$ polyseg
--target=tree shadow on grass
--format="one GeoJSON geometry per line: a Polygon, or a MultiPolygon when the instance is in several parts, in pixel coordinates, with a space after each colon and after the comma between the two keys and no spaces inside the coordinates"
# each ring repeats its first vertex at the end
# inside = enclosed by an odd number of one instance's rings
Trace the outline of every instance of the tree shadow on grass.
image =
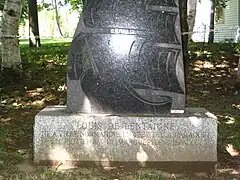
{"type": "MultiPolygon", "coordinates": [[[[240,150],[240,109],[236,106],[240,104],[240,95],[234,95],[236,80],[235,72],[239,58],[237,54],[237,50],[238,46],[230,43],[224,43],[222,44],[214,44],[212,45],[200,44],[200,47],[195,44],[191,51],[192,56],[191,60],[188,88],[188,106],[198,106],[203,107],[214,113],[218,118],[219,123],[218,138],[218,157],[220,164],[218,166],[224,169],[224,165],[227,169],[231,168],[238,169],[238,173],[240,173],[240,160],[239,156],[233,156],[225,149],[229,145],[234,144],[236,152],[240,150]]],[[[226,174],[231,172],[222,170],[221,173],[226,174]]]]}
{"type": "MultiPolygon", "coordinates": [[[[32,153],[33,131],[34,117],[42,108],[48,105],[57,105],[63,100],[64,105],[66,102],[66,72],[67,54],[70,43],[60,43],[58,44],[44,44],[41,49],[30,49],[26,46],[22,46],[23,71],[19,72],[15,72],[10,69],[6,69],[6,71],[1,72],[0,79],[0,143],[1,145],[0,150],[4,163],[9,164],[8,169],[24,159],[31,159],[32,153]]],[[[239,104],[240,101],[239,96],[235,96],[233,92],[233,87],[235,82],[235,78],[233,74],[233,69],[237,67],[238,58],[235,54],[236,52],[232,44],[216,45],[211,45],[214,47],[209,47],[203,44],[196,44],[190,47],[191,62],[189,80],[187,87],[188,89],[188,106],[197,107],[203,107],[214,113],[219,119],[219,135],[218,139],[219,147],[219,165],[228,169],[229,165],[236,167],[240,164],[236,157],[232,157],[225,149],[227,144],[233,144],[240,149],[239,140],[240,142],[239,128],[239,109],[233,107],[233,104],[239,104]]],[[[0,166],[0,172],[5,172],[6,166],[0,166]]],[[[118,173],[123,171],[115,171],[118,173]]]]}
{"type": "MultiPolygon", "coordinates": [[[[8,69],[4,69],[0,73],[0,142],[0,152],[3,157],[4,164],[15,164],[20,161],[12,161],[13,159],[18,160],[31,158],[32,154],[33,132],[34,117],[39,111],[47,105],[59,104],[63,98],[65,103],[66,91],[66,60],[69,43],[65,43],[61,44],[44,44],[41,49],[30,49],[26,46],[22,46],[21,52],[23,63],[23,68],[18,70],[8,69]]],[[[0,168],[0,171],[5,169],[0,168]]]]}

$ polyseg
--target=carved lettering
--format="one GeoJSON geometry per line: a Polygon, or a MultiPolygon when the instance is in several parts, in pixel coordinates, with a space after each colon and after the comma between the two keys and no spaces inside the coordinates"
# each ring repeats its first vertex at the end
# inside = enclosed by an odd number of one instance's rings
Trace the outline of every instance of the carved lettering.
{"type": "Polygon", "coordinates": [[[84,122],[80,123],[78,127],[73,130],[66,131],[60,130],[59,131],[43,130],[40,133],[42,134],[42,138],[46,138],[51,137],[58,139],[74,139],[74,142],[81,142],[85,144],[92,145],[115,145],[113,146],[129,145],[150,144],[159,146],[163,145],[168,146],[180,146],[184,141],[184,145],[192,145],[199,140],[203,140],[211,135],[205,132],[191,131],[192,132],[179,131],[175,126],[174,122],[165,123],[145,122],[126,122],[122,123],[119,121],[115,122],[108,122],[107,124],[103,124],[98,122],[84,122]],[[183,141],[181,140],[186,139],[183,141]]]}

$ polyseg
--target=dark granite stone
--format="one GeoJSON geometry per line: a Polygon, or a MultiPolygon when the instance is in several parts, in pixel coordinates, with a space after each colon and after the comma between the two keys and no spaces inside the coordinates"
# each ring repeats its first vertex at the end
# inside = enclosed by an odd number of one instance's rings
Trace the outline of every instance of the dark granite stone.
{"type": "Polygon", "coordinates": [[[153,114],[166,113],[184,110],[185,104],[185,89],[183,67],[181,39],[178,0],[114,0],[89,0],[84,3],[83,13],[79,23],[69,52],[68,63],[68,99],[67,108],[69,112],[100,113],[148,113],[153,114]]]}

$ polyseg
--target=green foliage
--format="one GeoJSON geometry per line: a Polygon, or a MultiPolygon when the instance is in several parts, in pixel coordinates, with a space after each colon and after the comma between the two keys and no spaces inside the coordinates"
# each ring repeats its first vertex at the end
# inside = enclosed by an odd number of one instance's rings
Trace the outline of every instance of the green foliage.
{"type": "MultiPolygon", "coordinates": [[[[232,105],[239,102],[238,98],[234,96],[232,91],[231,90],[236,82],[235,78],[232,75],[233,69],[237,67],[238,57],[240,50],[240,43],[234,43],[230,40],[226,40],[225,42],[209,44],[207,43],[191,42],[189,46],[189,52],[191,59],[191,63],[192,69],[196,69],[196,71],[191,71],[190,75],[191,83],[198,87],[197,94],[193,96],[198,98],[197,104],[199,107],[199,103],[204,102],[202,106],[213,112],[218,116],[220,124],[219,125],[219,146],[224,149],[227,144],[232,144],[240,150],[240,117],[236,114],[239,114],[239,109],[233,109],[232,105]],[[201,92],[211,92],[211,96],[201,98],[201,92]],[[212,66],[204,68],[203,65],[206,62],[212,66]],[[201,68],[200,69],[198,63],[195,68],[196,59],[200,64],[201,68]],[[205,98],[209,99],[207,104],[205,98]],[[215,104],[216,100],[219,103],[215,104]],[[226,94],[232,94],[231,96],[226,94]]],[[[188,91],[192,92],[190,87],[188,91]]]]}
{"type": "Polygon", "coordinates": [[[216,19],[215,20],[217,21],[222,18],[223,14],[223,9],[226,8],[227,3],[226,5],[226,3],[230,0],[216,0],[215,9],[215,15],[216,19]]]}
{"type": "MultiPolygon", "coordinates": [[[[26,18],[27,20],[28,16],[28,5],[27,0],[22,0],[22,6],[23,4],[22,10],[20,22],[21,23],[23,24],[26,18]]],[[[3,11],[4,7],[5,0],[0,0],[0,11],[3,11]]]]}
{"type": "MultiPolygon", "coordinates": [[[[216,19],[214,20],[219,20],[221,18],[223,9],[226,7],[227,3],[229,0],[211,0],[215,5],[215,9],[216,19]]],[[[204,0],[199,0],[199,2],[200,2],[204,0]]]]}
{"type": "MultiPolygon", "coordinates": [[[[11,69],[5,69],[0,74],[0,131],[0,159],[5,163],[0,165],[0,174],[5,177],[15,176],[24,179],[42,179],[65,179],[86,178],[90,179],[94,176],[102,178],[105,175],[93,174],[87,175],[71,173],[60,174],[56,172],[48,171],[43,171],[30,174],[15,172],[14,165],[24,158],[26,158],[24,154],[27,151],[32,152],[33,132],[34,117],[39,110],[48,105],[54,105],[58,104],[60,98],[66,98],[66,90],[59,91],[59,87],[66,84],[67,56],[70,43],[52,39],[50,40],[43,40],[42,48],[37,48],[29,49],[28,44],[28,40],[21,41],[21,52],[23,63],[23,71],[14,71],[11,69]],[[42,105],[35,105],[40,101],[44,100],[42,105]]],[[[221,152],[227,144],[231,144],[240,149],[240,139],[239,122],[240,124],[239,110],[232,108],[232,104],[236,101],[237,97],[230,93],[230,89],[225,86],[232,81],[234,81],[229,72],[234,67],[235,55],[239,52],[240,44],[236,44],[228,42],[210,44],[200,43],[191,43],[189,49],[191,57],[191,69],[188,85],[188,106],[193,107],[203,107],[214,113],[218,118],[219,124],[218,141],[221,152]],[[204,68],[199,68],[195,70],[197,66],[194,65],[200,58],[202,63],[208,61],[219,66],[226,62],[227,67],[220,67],[212,69],[204,68]]],[[[151,172],[145,173],[135,175],[136,173],[131,175],[132,179],[164,179],[163,174],[151,172]]],[[[219,156],[220,161],[226,161],[226,157],[219,156]]],[[[129,179],[122,176],[118,179],[129,179]]]]}
{"type": "Polygon", "coordinates": [[[5,0],[0,0],[0,10],[2,11],[4,7],[5,0]]]}
{"type": "Polygon", "coordinates": [[[237,47],[239,46],[240,48],[239,44],[231,43],[233,42],[228,42],[224,41],[226,42],[207,44],[209,43],[199,42],[190,42],[189,47],[189,54],[192,60],[197,58],[200,59],[211,60],[212,62],[217,61],[223,57],[235,55],[237,53],[236,48],[237,47]]]}
{"type": "Polygon", "coordinates": [[[153,175],[146,174],[138,175],[135,177],[134,178],[134,179],[139,180],[154,180],[152,179],[157,180],[164,180],[164,178],[163,177],[158,175],[154,175],[154,173],[151,174],[153,175]]]}
{"type": "Polygon", "coordinates": [[[20,21],[21,24],[24,24],[26,19],[28,18],[28,4],[27,0],[22,0],[22,7],[23,5],[22,10],[20,21]]]}
{"type": "Polygon", "coordinates": [[[225,8],[226,7],[226,3],[230,0],[216,0],[216,8],[221,7],[225,8]]]}
{"type": "MultiPolygon", "coordinates": [[[[21,71],[17,71],[9,68],[4,69],[1,73],[0,80],[0,87],[9,86],[15,86],[17,87],[22,86],[22,87],[31,85],[36,84],[33,86],[42,86],[44,82],[54,81],[55,77],[59,77],[59,73],[65,72],[66,64],[66,58],[68,50],[68,46],[66,44],[62,44],[60,47],[55,44],[44,44],[44,47],[40,49],[29,49],[27,45],[23,45],[21,49],[22,55],[23,66],[21,71]],[[48,79],[52,77],[54,79],[48,79]]],[[[65,76],[64,79],[55,80],[63,83],[65,80],[65,76]]]]}
{"type": "Polygon", "coordinates": [[[82,0],[64,0],[64,4],[68,4],[69,3],[72,7],[73,10],[77,10],[80,11],[82,7],[83,3],[82,0]]]}
{"type": "MultiPolygon", "coordinates": [[[[82,1],[80,0],[62,0],[57,4],[60,6],[64,6],[68,4],[70,4],[72,8],[72,10],[78,10],[80,13],[80,11],[82,7],[82,1]]],[[[22,0],[22,6],[23,4],[22,10],[20,22],[22,24],[24,24],[26,19],[28,19],[28,0],[22,0]]],[[[38,5],[38,10],[40,11],[44,9],[50,10],[54,9],[54,5],[51,3],[45,3],[44,0],[42,1],[44,2],[40,5],[38,5]]],[[[4,7],[5,0],[0,0],[0,11],[3,11],[4,7]]]]}
{"type": "Polygon", "coordinates": [[[240,43],[237,43],[235,47],[235,50],[238,55],[240,55],[240,43]]]}
{"type": "Polygon", "coordinates": [[[5,126],[1,125],[0,126],[0,152],[1,154],[4,150],[4,143],[7,137],[7,130],[5,126]]]}
{"type": "MultiPolygon", "coordinates": [[[[62,0],[58,1],[58,6],[66,6],[67,4],[71,5],[71,8],[72,10],[76,10],[80,12],[82,8],[82,0],[62,0]]],[[[54,4],[50,3],[45,3],[43,0],[43,4],[42,2],[41,6],[39,6],[39,10],[41,10],[45,9],[50,10],[54,9],[54,4]]]]}
{"type": "Polygon", "coordinates": [[[239,151],[240,149],[240,130],[239,132],[240,124],[240,116],[235,118],[236,117],[225,116],[220,118],[228,123],[221,123],[219,127],[219,139],[220,145],[224,147],[225,146],[228,144],[233,144],[239,151]]]}

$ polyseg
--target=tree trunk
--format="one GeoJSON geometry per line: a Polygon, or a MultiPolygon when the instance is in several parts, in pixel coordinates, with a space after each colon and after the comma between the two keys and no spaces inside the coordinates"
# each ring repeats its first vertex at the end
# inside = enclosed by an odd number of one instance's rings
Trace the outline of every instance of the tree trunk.
{"type": "Polygon", "coordinates": [[[63,36],[63,34],[61,30],[60,19],[59,21],[60,18],[58,12],[58,8],[56,0],[52,0],[54,1],[54,5],[55,15],[56,21],[59,31],[60,35],[63,36]]]}
{"type": "Polygon", "coordinates": [[[236,75],[236,83],[234,85],[234,93],[235,95],[239,95],[240,93],[240,58],[239,58],[237,70],[238,71],[234,72],[234,75],[236,75]]]}
{"type": "MultiPolygon", "coordinates": [[[[184,66],[185,74],[185,82],[187,82],[189,69],[189,63],[188,46],[188,34],[186,33],[182,35],[182,39],[183,53],[184,66]]],[[[188,32],[189,27],[188,29],[187,14],[187,0],[179,0],[180,10],[181,29],[181,33],[188,32]]]]}
{"type": "Polygon", "coordinates": [[[210,22],[210,30],[209,34],[208,43],[213,43],[214,41],[214,28],[215,14],[215,0],[210,0],[212,1],[211,5],[211,9],[210,22]]]}
{"type": "Polygon", "coordinates": [[[240,85],[240,57],[239,59],[237,71],[237,80],[240,85]]]}
{"type": "Polygon", "coordinates": [[[3,35],[2,42],[2,68],[7,67],[18,68],[16,67],[21,66],[21,61],[20,50],[18,34],[20,17],[21,16],[22,4],[22,0],[5,0],[2,21],[2,37],[3,35]]]}
{"type": "MultiPolygon", "coordinates": [[[[188,0],[188,8],[187,6],[188,10],[188,21],[189,31],[192,32],[193,32],[195,23],[196,13],[197,4],[198,0],[188,0]]],[[[192,35],[193,34],[189,34],[188,38],[191,39],[192,35]]]]}
{"type": "Polygon", "coordinates": [[[41,45],[39,31],[38,14],[37,4],[37,0],[28,0],[29,14],[29,46],[32,47],[40,47],[41,45]]]}

